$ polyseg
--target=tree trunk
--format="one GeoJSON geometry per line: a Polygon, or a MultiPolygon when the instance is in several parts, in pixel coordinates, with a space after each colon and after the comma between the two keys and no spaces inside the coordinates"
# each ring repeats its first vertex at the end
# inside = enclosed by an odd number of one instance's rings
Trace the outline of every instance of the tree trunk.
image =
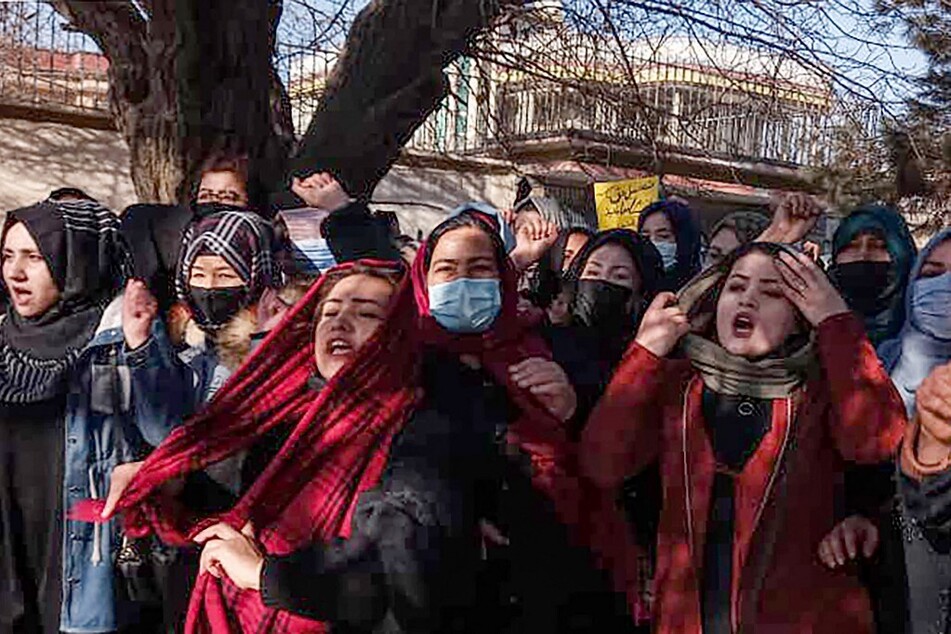
{"type": "Polygon", "coordinates": [[[235,2],[231,0],[143,0],[144,16],[131,3],[81,0],[54,0],[53,6],[79,30],[93,37],[109,61],[110,102],[116,124],[130,150],[130,171],[138,198],[145,202],[187,202],[191,197],[199,166],[210,151],[231,148],[249,153],[251,173],[257,175],[260,187],[251,187],[258,203],[263,203],[267,190],[280,186],[293,139],[288,102],[271,63],[275,29],[281,14],[281,1],[235,2]]]}
{"type": "MultiPolygon", "coordinates": [[[[136,4],[111,0],[51,0],[56,10],[96,41],[110,63],[110,98],[116,122],[131,151],[131,173],[139,199],[145,202],[187,201],[192,195],[198,165],[210,151],[225,148],[245,150],[251,158],[252,194],[260,205],[267,192],[282,190],[294,141],[288,98],[271,62],[283,0],[139,0],[136,4]]],[[[442,69],[462,54],[471,39],[507,6],[519,0],[373,0],[358,16],[347,39],[345,51],[329,80],[320,104],[292,164],[295,173],[308,174],[324,169],[335,174],[352,194],[366,198],[395,161],[406,142],[446,95],[448,85],[442,69]]]]}
{"type": "Polygon", "coordinates": [[[210,153],[224,149],[249,154],[252,179],[248,189],[253,203],[261,209],[266,203],[267,193],[282,187],[293,136],[289,112],[278,109],[287,106],[286,99],[271,100],[275,90],[279,96],[283,90],[272,63],[276,26],[281,16],[281,1],[235,2],[231,0],[179,0],[178,30],[182,43],[178,64],[179,107],[186,178],[182,197],[188,199],[195,186],[200,164],[210,153]]]}

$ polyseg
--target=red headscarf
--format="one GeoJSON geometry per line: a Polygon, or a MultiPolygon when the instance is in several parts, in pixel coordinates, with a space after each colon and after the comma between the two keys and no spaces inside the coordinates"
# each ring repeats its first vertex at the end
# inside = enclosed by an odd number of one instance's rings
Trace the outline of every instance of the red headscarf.
{"type": "MultiPolygon", "coordinates": [[[[560,425],[529,392],[514,385],[507,368],[530,357],[551,357],[544,344],[516,312],[515,275],[507,261],[502,269],[503,308],[491,331],[478,335],[454,335],[441,328],[429,314],[424,247],[411,274],[397,292],[386,322],[349,363],[317,394],[308,388],[308,380],[316,371],[313,355],[313,322],[324,278],[318,282],[244,363],[203,412],[175,431],[151,454],[122,497],[117,509],[124,514],[127,533],[143,536],[152,527],[169,543],[183,543],[211,523],[223,521],[238,529],[250,520],[261,530],[259,540],[268,554],[284,554],[311,543],[348,535],[350,518],[359,494],[377,484],[385,465],[392,440],[418,405],[422,352],[425,344],[477,357],[492,377],[505,386],[523,416],[511,426],[511,439],[532,455],[537,486],[551,496],[566,522],[577,520],[577,497],[573,479],[565,477],[566,446],[560,425]],[[279,425],[287,425],[293,431],[271,463],[233,509],[218,517],[195,519],[182,514],[161,492],[161,484],[219,461],[254,444],[259,437],[279,425]]],[[[185,631],[222,633],[271,631],[324,632],[326,625],[264,607],[257,592],[239,592],[230,582],[203,575],[195,586],[185,631]]]]}

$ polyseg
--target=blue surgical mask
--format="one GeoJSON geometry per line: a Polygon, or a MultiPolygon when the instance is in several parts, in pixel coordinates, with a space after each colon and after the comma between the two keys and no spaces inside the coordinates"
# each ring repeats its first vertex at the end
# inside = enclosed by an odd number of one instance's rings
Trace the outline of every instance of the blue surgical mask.
{"type": "Polygon", "coordinates": [[[326,239],[301,239],[292,243],[295,268],[302,273],[321,273],[334,267],[337,263],[326,239]]]}
{"type": "Polygon", "coordinates": [[[489,329],[497,317],[501,309],[501,293],[499,279],[483,279],[461,278],[450,282],[432,285],[428,287],[429,294],[430,312],[434,319],[445,329],[454,333],[481,333],[489,329]]]}
{"type": "Polygon", "coordinates": [[[917,279],[912,286],[911,309],[915,325],[925,334],[942,339],[951,339],[951,273],[945,273],[936,277],[917,279]]]}
{"type": "Polygon", "coordinates": [[[652,243],[659,253],[662,259],[663,267],[665,271],[669,270],[675,267],[677,263],[677,245],[675,242],[657,241],[651,240],[652,243]]]}

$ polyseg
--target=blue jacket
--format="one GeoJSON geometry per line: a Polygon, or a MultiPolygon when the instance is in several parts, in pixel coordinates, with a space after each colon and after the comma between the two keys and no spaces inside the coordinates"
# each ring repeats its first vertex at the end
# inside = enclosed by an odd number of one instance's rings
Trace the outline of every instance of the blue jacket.
{"type": "MultiPolygon", "coordinates": [[[[122,295],[109,305],[92,340],[83,352],[71,379],[66,409],[66,432],[63,494],[66,513],[78,500],[106,498],[112,471],[117,464],[141,459],[167,435],[191,411],[193,390],[190,372],[175,357],[160,319],[155,321],[149,342],[134,351],[126,351],[121,323],[122,301],[122,295]]],[[[118,523],[92,524],[64,519],[63,570],[63,592],[60,629],[65,632],[90,633],[111,632],[121,627],[133,606],[119,605],[114,588],[114,559],[121,545],[118,523]]]]}

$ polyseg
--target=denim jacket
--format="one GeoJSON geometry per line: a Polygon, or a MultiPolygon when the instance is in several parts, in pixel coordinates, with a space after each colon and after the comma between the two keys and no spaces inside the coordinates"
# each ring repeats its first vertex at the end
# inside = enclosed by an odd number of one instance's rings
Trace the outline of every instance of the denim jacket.
{"type": "MultiPolygon", "coordinates": [[[[112,469],[119,464],[144,458],[192,410],[192,376],[173,353],[160,319],[155,320],[150,337],[146,344],[133,351],[126,350],[121,324],[122,300],[121,295],[105,310],[95,335],[82,354],[71,379],[66,409],[65,428],[64,508],[66,513],[79,499],[103,499],[108,494],[112,469]]],[[[60,629],[65,632],[94,633],[115,631],[124,624],[124,616],[131,615],[130,606],[120,605],[114,590],[114,560],[122,543],[117,522],[93,524],[64,519],[63,570],[63,592],[60,629]]]]}

